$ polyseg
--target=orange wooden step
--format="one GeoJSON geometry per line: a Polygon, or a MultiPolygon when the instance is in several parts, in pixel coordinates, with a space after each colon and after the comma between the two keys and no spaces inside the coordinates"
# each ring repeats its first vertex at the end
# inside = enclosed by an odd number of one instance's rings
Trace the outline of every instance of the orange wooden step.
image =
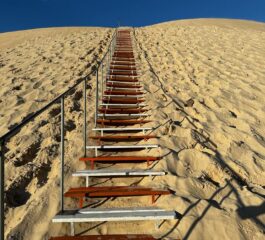
{"type": "Polygon", "coordinates": [[[152,196],[152,203],[155,203],[157,195],[158,196],[171,194],[172,193],[168,190],[159,189],[147,187],[129,186],[111,186],[107,187],[105,186],[101,186],[99,187],[84,187],[72,188],[67,191],[64,195],[65,197],[78,198],[79,200],[79,208],[83,208],[83,202],[85,197],[94,198],[99,198],[120,197],[142,196],[152,196]]]}
{"type": "Polygon", "coordinates": [[[108,95],[141,95],[145,93],[141,91],[135,91],[131,90],[133,91],[128,90],[130,91],[115,90],[107,90],[103,92],[108,95]]]}
{"type": "Polygon", "coordinates": [[[77,236],[67,236],[51,237],[50,240],[156,240],[155,238],[150,235],[141,234],[137,235],[139,234],[135,235],[95,235],[77,236]]]}
{"type": "Polygon", "coordinates": [[[131,52],[129,53],[133,55],[133,49],[124,48],[120,49],[122,48],[117,48],[116,50],[115,48],[114,54],[119,54],[120,53],[125,54],[123,53],[128,53],[131,52]]]}
{"type": "Polygon", "coordinates": [[[126,46],[128,47],[124,46],[116,46],[115,49],[115,51],[128,51],[133,52],[133,50],[134,50],[132,46],[126,46]]]}
{"type": "Polygon", "coordinates": [[[102,113],[109,113],[116,114],[114,113],[127,114],[131,114],[142,113],[148,111],[148,109],[140,108],[99,108],[99,112],[102,113]]]}
{"type": "Polygon", "coordinates": [[[121,47],[126,48],[124,47],[129,48],[133,48],[132,44],[128,42],[127,43],[125,42],[121,43],[117,43],[116,45],[116,48],[123,48],[121,47]]]}
{"type": "Polygon", "coordinates": [[[130,60],[126,60],[126,61],[122,59],[123,60],[118,60],[116,57],[114,60],[113,58],[111,64],[114,65],[112,64],[117,65],[126,65],[133,66],[131,65],[135,66],[135,60],[131,59],[130,60]]]}
{"type": "Polygon", "coordinates": [[[121,75],[126,76],[136,76],[138,75],[136,71],[133,70],[129,71],[123,71],[115,70],[111,70],[110,69],[109,74],[114,75],[118,75],[123,76],[121,75]]]}
{"type": "Polygon", "coordinates": [[[92,171],[94,168],[94,162],[107,163],[117,163],[140,162],[146,162],[148,167],[149,165],[150,167],[151,162],[160,160],[161,158],[161,157],[143,156],[102,156],[98,157],[87,157],[81,158],[78,160],[86,162],[88,161],[91,163],[90,167],[92,171]]]}
{"type": "Polygon", "coordinates": [[[111,98],[105,97],[101,100],[105,103],[119,103],[132,104],[141,103],[145,101],[145,99],[129,98],[131,99],[121,98],[123,97],[119,98],[111,98]]]}
{"type": "Polygon", "coordinates": [[[106,135],[104,136],[92,136],[89,138],[103,141],[131,141],[146,140],[158,137],[155,135],[132,135],[128,136],[124,135],[106,135]]]}
{"type": "Polygon", "coordinates": [[[106,86],[110,87],[125,88],[138,89],[142,87],[139,85],[135,85],[127,84],[118,82],[116,83],[106,83],[106,86]]]}
{"type": "Polygon", "coordinates": [[[120,126],[124,126],[138,124],[142,124],[151,122],[151,120],[144,120],[140,119],[142,120],[136,119],[97,119],[97,123],[100,124],[105,125],[120,126]]]}
{"type": "Polygon", "coordinates": [[[133,46],[131,42],[126,43],[128,44],[121,44],[117,43],[115,47],[115,50],[121,48],[128,48],[133,49],[133,46]]]}
{"type": "Polygon", "coordinates": [[[113,54],[112,57],[115,58],[123,58],[124,60],[129,59],[130,59],[134,60],[134,55],[133,54],[129,54],[115,53],[117,54],[113,54]]]}
{"type": "Polygon", "coordinates": [[[113,81],[123,83],[137,83],[139,82],[138,78],[134,78],[134,76],[130,77],[131,76],[122,76],[112,75],[109,77],[107,77],[108,82],[109,81],[113,81]]]}
{"type": "Polygon", "coordinates": [[[134,52],[132,51],[119,51],[115,50],[113,53],[113,55],[117,54],[118,55],[119,54],[124,55],[128,55],[133,56],[134,54],[134,52]]]}
{"type": "Polygon", "coordinates": [[[116,81],[114,80],[118,81],[122,81],[133,82],[137,82],[140,80],[135,76],[123,76],[111,75],[113,76],[109,76],[108,75],[107,80],[116,81]]]}
{"type": "Polygon", "coordinates": [[[114,56],[114,54],[112,59],[114,62],[114,60],[118,61],[116,60],[125,61],[134,61],[135,63],[135,61],[134,57],[130,56],[114,56]]]}
{"type": "Polygon", "coordinates": [[[113,56],[117,56],[115,55],[119,56],[117,55],[126,56],[132,56],[133,58],[133,52],[123,52],[125,51],[119,52],[115,51],[113,54],[113,56]]]}
{"type": "Polygon", "coordinates": [[[112,59],[112,63],[115,62],[124,62],[131,63],[135,64],[135,60],[131,58],[127,59],[129,58],[115,57],[113,58],[112,59]]]}
{"type": "Polygon", "coordinates": [[[110,68],[110,70],[132,70],[136,71],[136,67],[134,66],[127,65],[123,66],[125,65],[121,66],[115,66],[111,65],[110,68]]]}

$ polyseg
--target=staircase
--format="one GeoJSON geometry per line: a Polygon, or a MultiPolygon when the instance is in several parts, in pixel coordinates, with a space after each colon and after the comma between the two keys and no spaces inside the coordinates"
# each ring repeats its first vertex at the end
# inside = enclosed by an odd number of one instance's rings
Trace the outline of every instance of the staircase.
{"type": "Polygon", "coordinates": [[[50,238],[53,240],[74,239],[78,240],[99,239],[156,239],[149,235],[97,235],[75,236],[74,223],[87,222],[118,221],[139,221],[176,219],[180,215],[176,212],[158,208],[155,205],[159,196],[172,194],[171,190],[164,188],[158,188],[150,186],[90,186],[90,178],[103,177],[130,177],[163,176],[167,172],[155,170],[149,168],[153,162],[162,160],[159,154],[158,136],[150,133],[153,130],[150,110],[145,102],[145,93],[140,78],[139,70],[135,61],[132,41],[131,36],[131,31],[126,29],[117,30],[115,46],[111,54],[111,58],[107,67],[107,73],[101,84],[102,88],[100,92],[97,86],[97,96],[95,119],[95,128],[92,129],[93,135],[90,136],[90,142],[96,143],[86,147],[93,156],[80,158],[79,160],[88,163],[91,169],[80,170],[74,173],[72,177],[83,177],[87,180],[85,186],[71,188],[63,194],[65,198],[77,199],[78,204],[74,206],[75,210],[67,210],[61,211],[53,218],[53,222],[58,223],[70,223],[71,227],[71,236],[55,237],[50,238]],[[123,197],[131,197],[136,198],[140,196],[151,197],[150,206],[139,208],[102,208],[84,207],[87,201],[93,198],[100,199],[123,197]],[[104,165],[112,163],[121,165],[125,163],[133,165],[128,169],[117,169],[113,168],[95,169],[99,163],[104,165]],[[145,169],[133,169],[136,166],[145,161],[147,164],[145,169]],[[100,100],[98,96],[99,92],[103,93],[100,100]],[[149,143],[149,141],[155,141],[155,143],[149,143]],[[146,152],[152,152],[152,154],[146,154],[146,152]]]}

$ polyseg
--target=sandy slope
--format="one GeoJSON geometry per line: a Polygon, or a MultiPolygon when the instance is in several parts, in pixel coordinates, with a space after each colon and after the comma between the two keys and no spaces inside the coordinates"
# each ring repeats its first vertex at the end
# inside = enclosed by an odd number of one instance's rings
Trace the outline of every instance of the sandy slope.
{"type": "Polygon", "coordinates": [[[156,130],[162,135],[160,140],[165,154],[169,154],[164,167],[172,173],[167,178],[167,184],[176,191],[176,197],[171,201],[178,211],[186,214],[179,224],[173,235],[185,239],[261,239],[265,221],[264,196],[265,170],[265,109],[264,105],[265,77],[264,67],[265,51],[263,47],[265,42],[265,24],[243,21],[221,20],[187,20],[160,24],[135,30],[141,67],[147,90],[151,93],[150,98],[150,103],[153,107],[158,125],[163,125],[156,130]]]}
{"type": "MultiPolygon", "coordinates": [[[[94,181],[107,185],[112,184],[127,185],[139,180],[141,185],[166,186],[176,191],[176,195],[160,197],[158,206],[176,210],[185,216],[179,221],[167,221],[158,229],[154,228],[154,224],[149,222],[121,223],[104,223],[94,229],[95,224],[77,224],[77,233],[151,233],[164,239],[263,239],[265,219],[264,211],[265,181],[264,173],[265,165],[265,109],[264,105],[265,79],[264,63],[265,59],[265,24],[247,21],[203,19],[176,21],[135,29],[135,45],[137,61],[141,70],[142,78],[147,93],[146,97],[154,119],[155,133],[160,136],[161,151],[152,153],[165,155],[164,160],[158,163],[155,168],[169,171],[168,176],[151,179],[103,179],[94,181]]],[[[27,115],[40,107],[87,72],[87,62],[99,57],[104,52],[111,33],[109,29],[89,28],[66,28],[64,29],[48,29],[2,34],[0,35],[1,111],[1,133],[27,115]]],[[[7,193],[6,216],[7,233],[10,239],[46,239],[50,236],[70,232],[66,225],[52,224],[50,220],[59,208],[58,196],[59,172],[59,105],[57,104],[35,122],[31,123],[8,143],[6,166],[6,189],[7,193]]],[[[80,180],[70,177],[72,170],[85,168],[77,159],[82,153],[82,89],[80,88],[66,99],[67,132],[66,157],[66,188],[80,184],[80,180]]],[[[141,206],[150,204],[150,198],[123,198],[105,203],[103,206],[141,206]]],[[[94,101],[94,82],[92,78],[90,82],[92,90],[88,97],[90,111],[89,120],[93,119],[94,101]]],[[[71,206],[71,201],[67,200],[66,205],[71,206]]]]}
{"type": "Polygon", "coordinates": [[[13,125],[18,122],[29,113],[35,111],[46,104],[57,95],[65,90],[78,79],[87,74],[91,69],[90,63],[96,60],[103,52],[107,43],[111,36],[111,31],[107,29],[101,28],[53,28],[47,29],[31,30],[18,32],[6,33],[0,35],[0,72],[1,76],[0,89],[0,94],[2,97],[0,103],[1,114],[8,118],[1,118],[1,125],[0,134],[2,135],[9,128],[13,125]]]}
{"type": "MultiPolygon", "coordinates": [[[[29,114],[39,109],[75,83],[79,79],[89,73],[96,60],[100,59],[105,51],[112,34],[113,30],[104,28],[56,28],[52,29],[41,29],[0,34],[0,65],[1,83],[0,118],[1,126],[0,131],[1,135],[29,114]]],[[[51,219],[58,210],[59,202],[58,188],[59,182],[59,149],[60,129],[59,121],[60,115],[60,104],[56,104],[34,122],[29,124],[7,144],[6,165],[6,233],[12,239],[44,239],[51,226],[51,219]]],[[[65,100],[66,124],[68,144],[66,148],[67,160],[77,159],[80,155],[82,146],[83,96],[82,85],[65,100]]],[[[78,161],[68,162],[68,175],[79,165],[78,161]],[[70,168],[71,163],[75,166],[70,168]]],[[[88,88],[88,101],[92,105],[91,87],[89,83],[88,88]]],[[[90,112],[89,120],[91,120],[93,112],[90,112]]]]}

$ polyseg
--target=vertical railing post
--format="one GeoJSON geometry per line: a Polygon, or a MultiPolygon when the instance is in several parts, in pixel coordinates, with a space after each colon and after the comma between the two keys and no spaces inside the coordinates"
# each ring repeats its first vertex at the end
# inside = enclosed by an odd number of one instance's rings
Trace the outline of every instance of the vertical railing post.
{"type": "Polygon", "coordinates": [[[97,127],[97,123],[98,109],[98,74],[99,66],[97,66],[96,75],[96,97],[95,112],[95,127],[97,127]]]}
{"type": "MultiPolygon", "coordinates": [[[[109,51],[107,50],[106,62],[105,71],[105,81],[104,79],[105,83],[107,81],[108,67],[110,66],[109,57],[109,51]]],[[[105,85],[106,87],[106,84],[105,85]]]]}
{"type": "Polygon", "coordinates": [[[87,101],[87,95],[86,90],[87,78],[85,78],[84,81],[83,91],[84,97],[84,130],[83,134],[85,135],[83,135],[84,141],[84,157],[88,156],[87,155],[87,151],[86,149],[87,143],[87,103],[86,105],[87,101]]]}
{"type": "Polygon", "coordinates": [[[103,88],[104,84],[103,86],[104,76],[103,72],[104,70],[104,59],[101,64],[101,99],[103,99],[103,88]]]}
{"type": "Polygon", "coordinates": [[[0,142],[0,177],[0,188],[1,186],[0,193],[0,215],[1,219],[0,228],[0,239],[4,239],[4,223],[5,219],[4,214],[4,183],[5,181],[4,176],[5,178],[4,169],[5,165],[4,160],[5,162],[4,155],[4,146],[5,142],[6,141],[2,140],[0,142]]]}
{"type": "Polygon", "coordinates": [[[64,210],[64,94],[61,99],[61,167],[60,165],[61,169],[60,184],[60,188],[61,212],[65,211],[64,210]]]}

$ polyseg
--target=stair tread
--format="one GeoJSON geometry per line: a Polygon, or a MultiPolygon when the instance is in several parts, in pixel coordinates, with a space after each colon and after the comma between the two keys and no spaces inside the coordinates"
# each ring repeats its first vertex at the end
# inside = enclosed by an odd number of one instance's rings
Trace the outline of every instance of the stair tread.
{"type": "Polygon", "coordinates": [[[128,234],[130,235],[95,235],[77,236],[67,236],[51,237],[50,240],[154,240],[157,238],[155,238],[150,235],[140,234],[141,235],[136,234],[134,235],[128,234]]]}
{"type": "Polygon", "coordinates": [[[134,196],[155,195],[170,194],[170,191],[165,189],[148,187],[130,186],[101,186],[99,187],[81,187],[71,188],[65,193],[64,194],[65,197],[80,197],[84,196],[89,197],[106,197],[125,196],[134,196]]]}
{"type": "Polygon", "coordinates": [[[121,160],[132,160],[130,161],[136,160],[134,161],[141,160],[146,160],[151,161],[160,160],[161,158],[162,157],[145,156],[100,156],[98,157],[86,157],[80,158],[80,161],[106,161],[121,160]]]}
{"type": "Polygon", "coordinates": [[[110,135],[107,135],[103,136],[90,136],[91,139],[98,139],[102,140],[107,139],[105,140],[111,139],[109,140],[113,139],[122,140],[139,139],[144,139],[157,138],[157,136],[155,135],[126,135],[128,136],[122,135],[116,135],[108,136],[110,135]]]}

